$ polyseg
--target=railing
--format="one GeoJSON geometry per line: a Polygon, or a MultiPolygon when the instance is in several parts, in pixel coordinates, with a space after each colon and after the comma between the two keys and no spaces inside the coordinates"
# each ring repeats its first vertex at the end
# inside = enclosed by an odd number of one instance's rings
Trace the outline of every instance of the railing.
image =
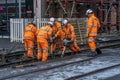
{"type": "MultiPolygon", "coordinates": [[[[23,44],[23,35],[25,26],[27,26],[29,22],[35,21],[36,24],[38,29],[42,26],[43,26],[50,20],[47,18],[42,18],[41,20],[37,19],[29,18],[30,19],[26,19],[20,18],[22,19],[15,18],[14,19],[10,19],[10,38],[11,42],[22,42],[23,44]]],[[[78,18],[80,19],[72,18],[67,19],[70,20],[72,22],[76,22],[76,20],[80,20],[84,21],[86,19],[84,18],[78,18]]],[[[62,18],[58,18],[55,20],[61,21],[64,19],[62,18]]]]}

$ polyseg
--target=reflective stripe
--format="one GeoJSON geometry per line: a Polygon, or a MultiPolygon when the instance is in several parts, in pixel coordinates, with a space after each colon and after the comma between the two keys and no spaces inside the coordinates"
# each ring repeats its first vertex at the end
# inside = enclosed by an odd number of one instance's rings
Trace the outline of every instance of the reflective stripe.
{"type": "Polygon", "coordinates": [[[42,51],[42,48],[38,48],[38,51],[42,51]]]}
{"type": "Polygon", "coordinates": [[[42,34],[38,34],[37,36],[41,36],[45,38],[46,38],[48,37],[42,34]]]}
{"type": "Polygon", "coordinates": [[[92,42],[96,40],[93,38],[88,38],[88,42],[92,42]]]}
{"type": "Polygon", "coordinates": [[[33,32],[31,30],[27,30],[24,32],[33,32]]]}
{"type": "Polygon", "coordinates": [[[94,26],[94,20],[96,20],[96,18],[92,18],[92,28],[96,28],[98,27],[94,26]]]}
{"type": "Polygon", "coordinates": [[[73,30],[72,30],[71,33],[75,31],[73,30]]]}
{"type": "Polygon", "coordinates": [[[92,26],[92,25],[86,24],[86,28],[87,27],[91,26],[93,28],[96,28],[96,26],[92,26]]]}
{"type": "Polygon", "coordinates": [[[42,29],[43,28],[39,29],[47,32],[49,31],[49,27],[45,26],[48,28],[42,29]]]}
{"type": "Polygon", "coordinates": [[[96,36],[97,32],[90,32],[90,34],[95,34],[96,36]]]}
{"type": "Polygon", "coordinates": [[[94,52],[95,50],[96,52],[96,48],[92,50],[90,50],[94,52]]]}
{"type": "Polygon", "coordinates": [[[58,30],[62,29],[60,28],[62,27],[58,27],[58,30]]]}
{"type": "Polygon", "coordinates": [[[44,50],[48,50],[48,48],[41,48],[44,50]]]}
{"type": "Polygon", "coordinates": [[[52,30],[48,30],[48,32],[52,32],[52,30]]]}
{"type": "Polygon", "coordinates": [[[86,24],[86,27],[92,26],[93,25],[86,24]]]}
{"type": "Polygon", "coordinates": [[[34,39],[32,37],[28,36],[24,36],[24,39],[32,39],[34,42],[34,39]]]}
{"type": "Polygon", "coordinates": [[[74,42],[74,46],[77,46],[77,44],[78,43],[74,42]]]}
{"type": "Polygon", "coordinates": [[[24,38],[33,38],[29,36],[28,36],[24,36],[24,38]]]}

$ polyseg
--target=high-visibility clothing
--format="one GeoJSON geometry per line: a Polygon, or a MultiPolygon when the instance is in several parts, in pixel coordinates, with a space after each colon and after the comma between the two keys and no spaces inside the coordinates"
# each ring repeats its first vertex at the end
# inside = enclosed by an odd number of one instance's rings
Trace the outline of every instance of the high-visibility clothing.
{"type": "Polygon", "coordinates": [[[63,30],[65,34],[65,39],[73,41],[73,45],[72,43],[69,47],[69,49],[74,53],[76,50],[80,52],[80,49],[78,45],[77,44],[76,36],[74,31],[74,27],[70,24],[68,23],[63,29],[63,30]]]}
{"type": "Polygon", "coordinates": [[[96,46],[95,41],[96,37],[88,37],[88,44],[91,51],[95,51],[96,50],[96,46]]]}
{"type": "Polygon", "coordinates": [[[24,43],[25,49],[27,52],[27,56],[29,57],[33,57],[33,50],[34,42],[32,40],[28,39],[24,39],[24,43]]]}
{"type": "Polygon", "coordinates": [[[29,39],[34,40],[36,37],[37,28],[31,24],[27,26],[26,25],[24,32],[24,39],[29,39]]]}
{"type": "Polygon", "coordinates": [[[98,29],[100,28],[100,24],[98,18],[95,17],[94,14],[91,14],[91,15],[88,19],[86,26],[87,28],[87,32],[88,36],[91,36],[89,37],[93,36],[97,36],[98,29]]]}
{"type": "Polygon", "coordinates": [[[56,38],[53,44],[52,45],[52,50],[55,51],[57,46],[59,48],[62,50],[63,47],[62,42],[64,36],[64,32],[62,31],[62,27],[60,22],[55,21],[54,24],[54,26],[52,28],[53,32],[53,36],[57,37],[56,38]]]}
{"type": "Polygon", "coordinates": [[[100,27],[100,23],[98,18],[96,18],[94,14],[91,14],[91,15],[88,19],[86,27],[87,26],[88,42],[90,50],[95,51],[96,48],[95,39],[97,35],[98,30],[100,27]]]}
{"type": "Polygon", "coordinates": [[[46,61],[48,57],[48,40],[51,40],[52,32],[52,28],[48,25],[41,27],[37,34],[37,41],[38,53],[37,58],[38,60],[42,59],[42,61],[46,61]]]}
{"type": "Polygon", "coordinates": [[[36,35],[37,29],[33,24],[29,24],[31,25],[26,26],[24,32],[24,45],[25,49],[27,52],[27,56],[29,57],[33,57],[33,52],[34,42],[36,39],[36,35]]]}

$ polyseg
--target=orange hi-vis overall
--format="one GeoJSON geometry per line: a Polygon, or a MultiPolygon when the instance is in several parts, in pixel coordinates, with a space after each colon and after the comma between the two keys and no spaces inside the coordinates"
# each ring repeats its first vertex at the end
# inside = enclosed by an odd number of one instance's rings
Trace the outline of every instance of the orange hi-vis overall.
{"type": "Polygon", "coordinates": [[[68,23],[63,29],[63,30],[65,34],[65,39],[70,40],[74,41],[72,42],[74,43],[70,45],[69,48],[73,53],[77,50],[79,53],[80,51],[80,49],[78,45],[77,46],[76,36],[74,31],[74,27],[70,24],[68,23]]]}
{"type": "Polygon", "coordinates": [[[87,29],[88,41],[89,47],[91,51],[95,51],[96,47],[95,41],[97,34],[98,30],[100,27],[100,23],[98,19],[99,18],[96,18],[94,14],[90,14],[92,15],[89,17],[86,25],[87,29]]]}
{"type": "Polygon", "coordinates": [[[31,25],[26,26],[24,32],[24,45],[25,49],[27,52],[27,56],[29,57],[33,57],[33,53],[34,43],[36,39],[36,35],[37,29],[34,25],[33,27],[33,24],[29,24],[31,25]]]}
{"type": "Polygon", "coordinates": [[[37,34],[37,41],[38,53],[37,58],[38,60],[42,59],[42,61],[46,61],[48,57],[48,40],[51,40],[52,32],[52,28],[48,25],[41,27],[37,34]]]}
{"type": "Polygon", "coordinates": [[[62,29],[61,23],[56,21],[55,23],[54,21],[54,26],[52,27],[53,33],[53,38],[54,36],[57,37],[53,44],[52,45],[52,50],[55,51],[56,50],[56,46],[62,50],[63,50],[63,46],[62,42],[64,35],[64,33],[62,29]]]}

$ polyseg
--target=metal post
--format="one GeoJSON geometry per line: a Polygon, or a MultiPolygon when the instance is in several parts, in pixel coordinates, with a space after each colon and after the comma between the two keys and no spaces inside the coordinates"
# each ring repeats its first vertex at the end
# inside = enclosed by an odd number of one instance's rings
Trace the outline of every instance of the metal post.
{"type": "Polygon", "coordinates": [[[21,0],[19,0],[19,18],[21,18],[21,0]]]}

